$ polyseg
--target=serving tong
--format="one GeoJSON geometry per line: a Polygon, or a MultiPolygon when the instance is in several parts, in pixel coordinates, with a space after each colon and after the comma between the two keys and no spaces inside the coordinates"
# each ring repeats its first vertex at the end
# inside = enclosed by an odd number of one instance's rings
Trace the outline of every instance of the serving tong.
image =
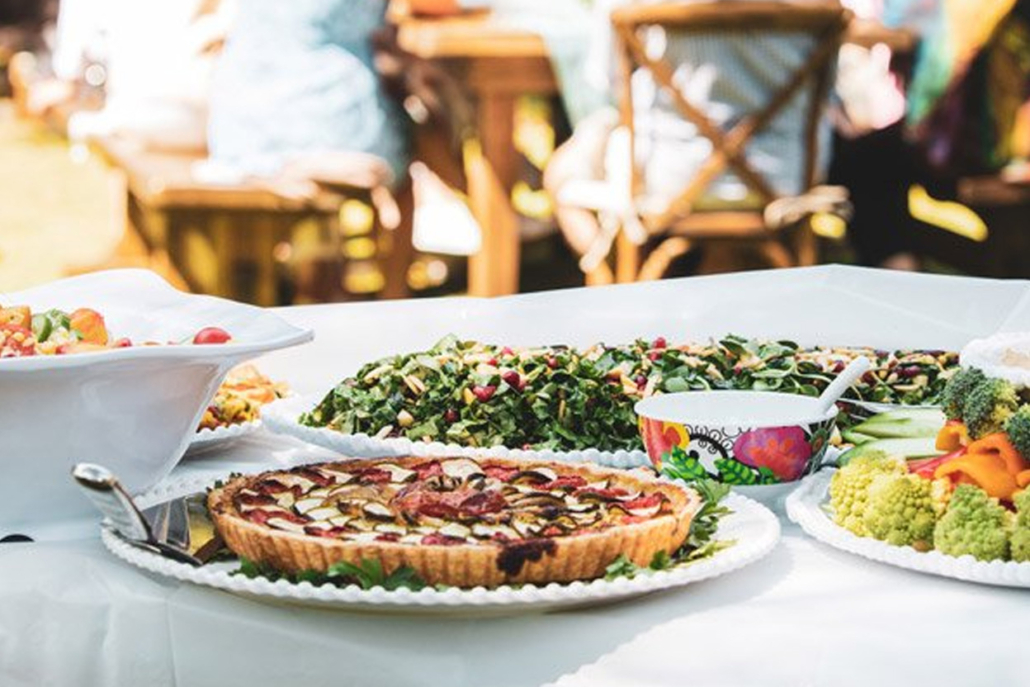
{"type": "Polygon", "coordinates": [[[190,534],[187,498],[172,499],[142,512],[115,475],[103,466],[87,463],[80,463],[73,466],[72,475],[92,502],[106,518],[107,524],[114,534],[130,544],[176,561],[198,567],[204,564],[211,556],[206,553],[217,548],[206,544],[194,553],[190,553],[190,534]]]}

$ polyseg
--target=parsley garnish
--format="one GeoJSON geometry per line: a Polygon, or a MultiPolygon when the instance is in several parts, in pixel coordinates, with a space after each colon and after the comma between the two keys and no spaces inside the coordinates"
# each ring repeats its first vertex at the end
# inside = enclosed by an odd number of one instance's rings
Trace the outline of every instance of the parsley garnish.
{"type": "Polygon", "coordinates": [[[426,583],[420,578],[414,569],[408,566],[403,566],[387,574],[378,560],[372,559],[362,559],[357,565],[344,561],[336,562],[324,573],[312,570],[307,570],[294,574],[283,573],[268,565],[255,562],[241,556],[239,569],[232,574],[242,575],[251,579],[261,577],[273,581],[284,579],[292,583],[307,582],[315,586],[321,586],[327,584],[344,587],[356,585],[367,591],[377,586],[389,591],[405,588],[417,591],[426,587],[426,583]]]}
{"type": "Polygon", "coordinates": [[[633,577],[638,574],[671,569],[710,557],[735,544],[733,540],[718,540],[713,538],[721,518],[733,511],[720,503],[730,493],[730,486],[708,479],[699,479],[690,483],[691,487],[696,490],[703,500],[703,504],[692,520],[689,534],[683,546],[670,556],[666,551],[658,551],[646,568],[638,566],[622,553],[606,568],[605,579],[610,581],[619,577],[633,577]]]}

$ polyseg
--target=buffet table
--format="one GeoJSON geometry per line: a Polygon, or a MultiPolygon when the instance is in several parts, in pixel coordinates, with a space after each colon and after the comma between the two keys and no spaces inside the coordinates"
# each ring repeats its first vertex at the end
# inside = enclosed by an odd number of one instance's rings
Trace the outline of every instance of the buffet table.
{"type": "MultiPolygon", "coordinates": [[[[0,545],[0,685],[224,685],[228,684],[437,685],[716,685],[1021,684],[1026,668],[1018,642],[1030,625],[1030,597],[1024,590],[985,586],[911,572],[865,560],[818,543],[784,520],[783,540],[769,556],[743,569],[708,581],[619,603],[556,613],[482,618],[349,613],[258,601],[142,573],[114,558],[81,523],[62,540],[0,545]]],[[[288,308],[278,312],[293,323],[315,329],[315,342],[261,359],[262,370],[302,394],[319,395],[366,360],[430,345],[447,333],[513,344],[614,342],[661,335],[678,342],[728,333],[819,343],[866,344],[881,347],[958,348],[971,338],[999,331],[1030,330],[1030,290],[1027,283],[901,274],[832,266],[712,277],[486,300],[460,299],[288,308]]],[[[261,433],[219,450],[183,460],[172,477],[217,476],[329,453],[288,439],[261,433]]]]}

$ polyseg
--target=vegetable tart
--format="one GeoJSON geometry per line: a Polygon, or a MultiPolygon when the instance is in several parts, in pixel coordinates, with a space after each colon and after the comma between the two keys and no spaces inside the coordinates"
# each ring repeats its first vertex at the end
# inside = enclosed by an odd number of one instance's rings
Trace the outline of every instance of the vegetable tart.
{"type": "Polygon", "coordinates": [[[494,587],[504,584],[566,582],[602,577],[606,567],[621,555],[644,567],[659,553],[672,554],[683,545],[702,500],[693,489],[645,474],[587,465],[496,459],[410,457],[323,463],[235,478],[210,492],[207,505],[226,546],[239,556],[286,573],[327,570],[335,563],[377,560],[387,572],[410,566],[426,583],[466,587],[494,587]]]}

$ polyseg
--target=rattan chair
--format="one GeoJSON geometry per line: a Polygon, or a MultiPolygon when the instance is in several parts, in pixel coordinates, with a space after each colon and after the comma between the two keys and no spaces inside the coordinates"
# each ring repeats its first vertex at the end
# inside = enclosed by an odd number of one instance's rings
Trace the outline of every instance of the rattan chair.
{"type": "Polygon", "coordinates": [[[790,103],[808,88],[811,94],[800,141],[804,160],[803,192],[808,193],[817,186],[818,130],[834,70],[835,59],[851,15],[836,2],[677,2],[624,6],[613,11],[612,20],[619,63],[618,90],[621,124],[628,137],[627,171],[617,183],[628,185],[629,212],[611,206],[618,203],[619,193],[592,193],[598,203],[589,202],[590,193],[577,193],[575,189],[557,200],[596,210],[602,214],[602,235],[583,263],[588,270],[590,260],[604,259],[614,241],[616,248],[616,279],[623,282],[660,277],[671,260],[702,242],[746,242],[756,247],[772,266],[813,264],[817,259],[815,239],[807,220],[815,210],[847,210],[846,197],[837,192],[809,194],[798,201],[782,201],[767,178],[749,161],[746,145],[790,103]],[[784,73],[781,83],[757,110],[737,119],[725,130],[686,97],[673,81],[677,66],[648,52],[645,32],[656,27],[679,36],[802,34],[814,37],[804,60],[791,72],[784,73]],[[711,143],[711,154],[690,179],[683,179],[682,190],[659,208],[643,203],[641,175],[635,150],[638,134],[632,95],[632,81],[638,69],[649,72],[655,84],[671,98],[677,113],[711,143]],[[714,182],[726,171],[734,173],[758,202],[744,209],[701,210],[695,206],[714,182]],[[645,244],[653,245],[655,237],[665,238],[648,256],[643,255],[645,244]],[[774,211],[788,204],[786,212],[767,212],[775,202],[774,211]]]}

